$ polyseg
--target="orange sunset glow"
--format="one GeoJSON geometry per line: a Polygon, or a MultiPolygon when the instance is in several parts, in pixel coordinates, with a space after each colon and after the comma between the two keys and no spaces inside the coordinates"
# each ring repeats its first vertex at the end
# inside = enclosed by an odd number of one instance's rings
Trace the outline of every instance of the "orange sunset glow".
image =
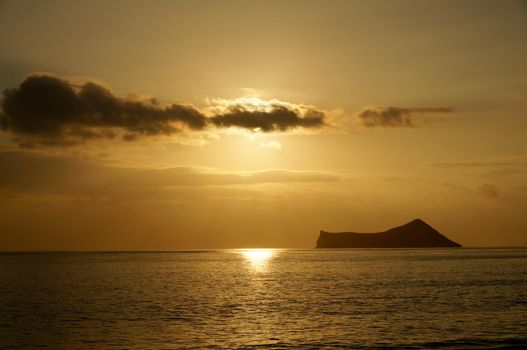
{"type": "Polygon", "coordinates": [[[517,0],[0,0],[0,349],[417,349],[523,349],[527,344],[527,1],[517,0]]]}

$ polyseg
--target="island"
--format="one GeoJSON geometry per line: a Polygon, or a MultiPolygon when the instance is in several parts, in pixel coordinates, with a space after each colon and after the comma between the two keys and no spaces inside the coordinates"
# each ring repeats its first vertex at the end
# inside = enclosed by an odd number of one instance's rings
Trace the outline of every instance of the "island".
{"type": "Polygon", "coordinates": [[[332,233],[321,230],[317,243],[316,248],[422,248],[445,247],[463,247],[459,243],[452,241],[419,218],[408,223],[388,230],[383,232],[373,233],[362,233],[348,232],[332,233]]]}

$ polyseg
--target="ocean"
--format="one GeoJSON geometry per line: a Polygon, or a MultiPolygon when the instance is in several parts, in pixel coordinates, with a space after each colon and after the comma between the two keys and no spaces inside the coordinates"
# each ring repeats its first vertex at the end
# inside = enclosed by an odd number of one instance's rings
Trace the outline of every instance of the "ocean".
{"type": "Polygon", "coordinates": [[[0,349],[343,349],[519,349],[527,345],[527,249],[461,249],[287,250],[223,250],[155,252],[55,253],[0,253],[0,349]]]}

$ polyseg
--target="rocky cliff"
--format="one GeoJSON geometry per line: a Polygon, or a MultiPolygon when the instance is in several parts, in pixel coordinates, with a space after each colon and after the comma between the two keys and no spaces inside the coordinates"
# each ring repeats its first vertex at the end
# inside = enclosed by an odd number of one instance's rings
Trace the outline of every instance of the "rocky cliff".
{"type": "Polygon", "coordinates": [[[316,248],[416,248],[439,247],[461,247],[461,245],[447,238],[432,227],[420,219],[416,219],[406,224],[393,228],[383,232],[375,233],[361,233],[349,232],[333,233],[321,231],[317,243],[316,248]]]}

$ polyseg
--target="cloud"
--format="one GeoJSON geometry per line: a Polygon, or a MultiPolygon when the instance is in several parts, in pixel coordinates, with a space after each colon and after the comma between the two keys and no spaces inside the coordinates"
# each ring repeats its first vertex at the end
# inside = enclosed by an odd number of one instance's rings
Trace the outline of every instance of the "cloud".
{"type": "Polygon", "coordinates": [[[428,165],[434,168],[446,171],[460,172],[465,175],[468,173],[475,174],[489,178],[501,178],[502,180],[507,177],[507,181],[513,181],[513,179],[523,178],[524,180],[527,175],[527,158],[523,155],[519,154],[513,156],[495,159],[487,160],[444,161],[429,163],[428,165]]]}
{"type": "Polygon", "coordinates": [[[495,161],[457,161],[435,162],[430,164],[430,166],[437,168],[451,169],[458,168],[491,168],[514,167],[527,167],[527,160],[523,159],[511,159],[513,160],[495,161]]]}
{"type": "Polygon", "coordinates": [[[479,191],[485,198],[492,199],[497,199],[499,196],[499,191],[497,186],[493,184],[487,184],[489,183],[481,185],[478,189],[479,191]]]}
{"type": "Polygon", "coordinates": [[[304,113],[301,111],[282,105],[272,105],[270,110],[248,110],[242,106],[233,107],[227,112],[213,117],[212,121],[216,126],[223,127],[238,127],[255,130],[260,130],[264,132],[279,131],[285,131],[296,127],[311,128],[316,128],[324,125],[324,114],[316,110],[309,110],[304,113]]]}
{"type": "Polygon", "coordinates": [[[17,88],[7,89],[3,92],[2,108],[0,112],[0,128],[14,134],[19,145],[28,147],[40,145],[53,146],[66,146],[81,143],[90,139],[110,139],[121,138],[127,141],[133,141],[146,136],[169,135],[183,131],[189,132],[211,128],[222,128],[235,127],[265,132],[282,131],[298,128],[318,128],[324,126],[325,113],[312,107],[277,101],[260,101],[259,105],[236,103],[216,109],[215,113],[209,115],[191,105],[179,104],[163,105],[153,98],[149,100],[117,96],[109,89],[98,83],[90,82],[75,84],[65,79],[47,75],[33,75],[28,77],[17,88]]]}
{"type": "Polygon", "coordinates": [[[341,180],[341,176],[337,173],[314,171],[298,171],[275,169],[245,172],[226,172],[213,169],[192,167],[148,168],[114,167],[76,158],[60,156],[52,156],[31,151],[8,151],[0,153],[0,195],[27,194],[49,194],[91,198],[132,199],[145,196],[163,196],[177,189],[192,188],[247,186],[270,184],[334,182],[341,180]]]}
{"type": "Polygon", "coordinates": [[[454,109],[447,107],[422,107],[410,108],[390,106],[388,107],[367,107],[360,111],[357,116],[366,127],[415,127],[414,116],[416,114],[441,114],[452,113],[454,109]]]}
{"type": "Polygon", "coordinates": [[[206,118],[192,106],[174,104],[167,106],[162,106],[154,100],[144,101],[116,97],[109,89],[95,83],[89,82],[79,86],[75,86],[66,80],[46,75],[29,76],[18,88],[5,90],[2,105],[3,114],[1,125],[4,130],[8,130],[27,140],[47,144],[72,144],[82,140],[98,138],[116,138],[118,129],[129,135],[157,135],[174,133],[184,127],[192,129],[203,129],[206,124],[206,118]]]}

